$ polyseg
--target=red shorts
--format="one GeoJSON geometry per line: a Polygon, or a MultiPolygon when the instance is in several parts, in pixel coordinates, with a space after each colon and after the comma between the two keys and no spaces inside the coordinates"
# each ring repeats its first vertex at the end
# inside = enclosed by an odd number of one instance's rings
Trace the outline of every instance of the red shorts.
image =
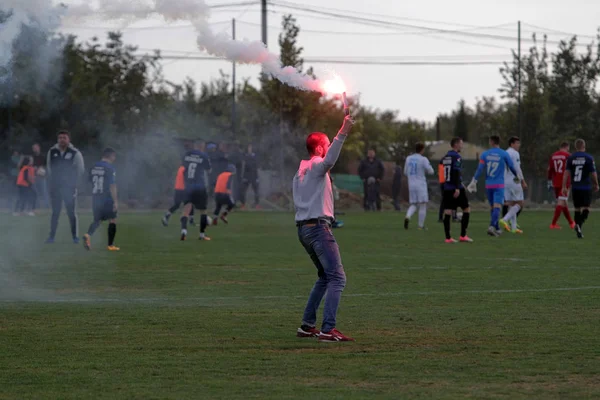
{"type": "MultiPolygon", "coordinates": [[[[562,188],[560,188],[554,187],[555,198],[558,200],[559,199],[562,197],[564,197],[564,200],[567,200],[568,198],[568,194],[567,192],[567,196],[563,196],[562,193],[562,188]]],[[[570,190],[569,186],[567,189],[570,190]]]]}

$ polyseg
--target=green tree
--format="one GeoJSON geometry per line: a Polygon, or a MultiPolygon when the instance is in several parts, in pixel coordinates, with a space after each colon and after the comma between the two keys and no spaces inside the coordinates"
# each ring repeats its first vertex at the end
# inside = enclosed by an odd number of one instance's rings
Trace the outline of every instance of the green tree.
{"type": "Polygon", "coordinates": [[[465,102],[464,100],[460,100],[458,110],[456,115],[453,133],[455,137],[461,137],[465,141],[469,141],[468,118],[465,102]]]}

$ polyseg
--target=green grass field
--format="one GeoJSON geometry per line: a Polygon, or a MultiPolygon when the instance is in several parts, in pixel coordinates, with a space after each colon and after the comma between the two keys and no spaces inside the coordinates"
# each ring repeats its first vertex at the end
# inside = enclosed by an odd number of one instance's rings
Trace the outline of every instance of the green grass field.
{"type": "MultiPolygon", "coordinates": [[[[0,271],[0,399],[332,399],[397,398],[576,399],[600,397],[600,271],[599,260],[600,214],[592,214],[584,230],[587,238],[578,241],[571,230],[548,231],[550,212],[525,212],[520,220],[526,235],[505,235],[497,239],[485,237],[488,214],[475,214],[469,231],[476,244],[444,245],[442,227],[429,215],[430,231],[402,230],[403,213],[375,214],[348,214],[345,228],[336,231],[348,279],[338,318],[338,329],[356,338],[356,343],[326,344],[295,337],[307,295],[317,274],[298,242],[291,213],[235,213],[229,226],[211,227],[212,242],[179,241],[177,217],[167,229],[159,225],[160,213],[122,214],[116,240],[122,249],[118,254],[105,251],[106,227],[102,226],[94,238],[95,247],[91,253],[69,242],[66,216],[62,218],[56,245],[43,246],[49,219],[1,216],[0,271]]],[[[81,231],[91,222],[89,213],[81,216],[81,231]]]]}

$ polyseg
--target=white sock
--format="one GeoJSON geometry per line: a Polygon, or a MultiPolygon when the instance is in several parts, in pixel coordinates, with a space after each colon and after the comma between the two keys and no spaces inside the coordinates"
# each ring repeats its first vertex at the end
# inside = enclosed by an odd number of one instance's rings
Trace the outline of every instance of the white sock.
{"type": "Polygon", "coordinates": [[[200,238],[205,238],[205,233],[201,232],[200,234],[200,238]]]}
{"type": "Polygon", "coordinates": [[[512,218],[516,216],[516,215],[519,211],[521,209],[520,205],[516,204],[517,205],[512,206],[507,213],[503,219],[505,222],[509,222],[512,218]]]}
{"type": "Polygon", "coordinates": [[[513,231],[517,229],[517,218],[516,213],[511,220],[511,228],[513,231]]]}
{"type": "Polygon", "coordinates": [[[165,214],[165,217],[168,218],[172,215],[171,214],[168,210],[165,214]]]}
{"type": "Polygon", "coordinates": [[[181,232],[182,234],[187,236],[187,229],[182,229],[181,232]]]}
{"type": "Polygon", "coordinates": [[[417,209],[416,205],[410,205],[409,209],[407,211],[406,218],[410,219],[414,214],[417,210],[417,209]]]}
{"type": "Polygon", "coordinates": [[[422,228],[424,227],[424,224],[426,216],[427,208],[426,204],[420,204],[419,207],[419,212],[418,216],[419,222],[419,227],[422,228]]]}

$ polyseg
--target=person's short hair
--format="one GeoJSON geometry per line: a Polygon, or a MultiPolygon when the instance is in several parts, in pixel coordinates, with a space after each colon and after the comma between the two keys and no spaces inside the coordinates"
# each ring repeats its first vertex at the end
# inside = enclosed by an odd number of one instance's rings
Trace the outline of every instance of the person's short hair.
{"type": "Polygon", "coordinates": [[[415,149],[416,153],[421,153],[425,148],[425,144],[421,142],[417,142],[415,146],[415,149]]]}
{"type": "Polygon", "coordinates": [[[376,149],[374,147],[370,147],[369,146],[368,151],[371,151],[376,152],[376,149]]]}
{"type": "Polygon", "coordinates": [[[111,156],[116,154],[116,152],[113,148],[109,147],[108,147],[103,150],[103,157],[108,158],[106,157],[111,157],[111,156]]]}
{"type": "Polygon", "coordinates": [[[583,139],[580,138],[575,141],[575,148],[578,150],[580,150],[584,148],[586,143],[584,139],[583,139]]]}
{"type": "Polygon", "coordinates": [[[317,147],[324,144],[325,138],[327,138],[327,135],[321,132],[314,132],[310,134],[309,134],[306,140],[306,147],[309,154],[312,155],[315,153],[317,147]]]}
{"type": "Polygon", "coordinates": [[[457,137],[453,137],[450,142],[451,147],[453,147],[458,143],[463,140],[461,139],[463,138],[457,137]]]}
{"type": "Polygon", "coordinates": [[[511,138],[510,136],[509,142],[509,146],[510,146],[517,142],[520,142],[520,138],[516,136],[512,136],[511,138]]]}
{"type": "Polygon", "coordinates": [[[64,135],[68,136],[70,139],[70,132],[66,130],[59,130],[57,134],[57,136],[64,135]]]}
{"type": "Polygon", "coordinates": [[[562,142],[561,142],[560,146],[561,150],[562,148],[566,148],[570,147],[570,144],[568,142],[564,141],[562,142]]]}
{"type": "Polygon", "coordinates": [[[491,137],[490,135],[490,140],[493,144],[498,145],[500,144],[500,137],[496,135],[492,135],[491,137]]]}

